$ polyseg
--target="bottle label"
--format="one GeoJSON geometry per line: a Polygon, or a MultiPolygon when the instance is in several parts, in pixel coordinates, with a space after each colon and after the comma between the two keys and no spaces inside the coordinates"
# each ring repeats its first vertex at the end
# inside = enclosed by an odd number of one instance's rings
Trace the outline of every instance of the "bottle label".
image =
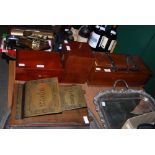
{"type": "Polygon", "coordinates": [[[112,48],[114,44],[115,40],[112,40],[108,49],[109,52],[112,48]]]}
{"type": "Polygon", "coordinates": [[[77,39],[79,31],[78,29],[74,29],[72,26],[71,30],[73,34],[74,41],[77,41],[77,39]]]}
{"type": "Polygon", "coordinates": [[[63,43],[68,44],[68,41],[66,40],[63,41],[65,42],[63,43]]]}
{"type": "Polygon", "coordinates": [[[70,29],[65,29],[65,32],[68,32],[69,30],[70,29]]]}
{"type": "Polygon", "coordinates": [[[108,38],[105,36],[103,36],[101,41],[101,45],[100,45],[104,50],[108,41],[108,38]]]}
{"type": "Polygon", "coordinates": [[[99,35],[94,32],[93,32],[91,36],[89,41],[89,45],[93,48],[96,48],[100,37],[100,35],[99,35]]]}
{"type": "Polygon", "coordinates": [[[116,35],[116,32],[112,30],[111,33],[111,34],[116,35]]]}

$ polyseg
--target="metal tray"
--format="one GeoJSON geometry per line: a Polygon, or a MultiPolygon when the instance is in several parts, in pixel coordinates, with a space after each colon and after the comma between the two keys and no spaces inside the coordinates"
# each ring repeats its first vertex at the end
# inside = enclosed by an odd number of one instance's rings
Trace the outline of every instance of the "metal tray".
{"type": "Polygon", "coordinates": [[[102,91],[97,94],[94,98],[94,104],[96,105],[96,109],[99,114],[101,121],[103,124],[103,128],[117,129],[122,128],[127,119],[146,113],[153,111],[155,111],[155,100],[148,94],[143,90],[129,89],[128,85],[127,85],[126,81],[122,80],[116,80],[112,89],[106,91],[102,91]],[[120,82],[122,82],[125,84],[125,88],[121,89],[116,89],[116,85],[120,82]]]}

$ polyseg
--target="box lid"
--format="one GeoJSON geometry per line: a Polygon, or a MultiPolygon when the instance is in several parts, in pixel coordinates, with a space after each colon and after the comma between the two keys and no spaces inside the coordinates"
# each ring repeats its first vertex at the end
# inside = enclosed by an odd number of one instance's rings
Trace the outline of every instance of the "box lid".
{"type": "Polygon", "coordinates": [[[19,67],[33,68],[44,69],[62,69],[62,66],[60,57],[59,53],[53,52],[37,51],[33,51],[19,50],[18,52],[17,50],[17,55],[16,66],[19,67]]]}
{"type": "Polygon", "coordinates": [[[101,53],[97,52],[95,55],[95,65],[96,67],[111,68],[111,69],[114,68],[116,72],[117,71],[127,71],[136,72],[147,73],[151,74],[151,71],[147,65],[143,62],[142,58],[141,58],[138,56],[134,56],[123,54],[118,54],[110,53],[112,54],[108,53],[107,54],[105,53],[101,53]]]}
{"type": "Polygon", "coordinates": [[[63,46],[63,50],[67,52],[70,52],[71,55],[75,55],[81,57],[93,58],[94,56],[94,55],[91,49],[87,43],[72,42],[67,42],[69,43],[64,43],[63,46]]]}

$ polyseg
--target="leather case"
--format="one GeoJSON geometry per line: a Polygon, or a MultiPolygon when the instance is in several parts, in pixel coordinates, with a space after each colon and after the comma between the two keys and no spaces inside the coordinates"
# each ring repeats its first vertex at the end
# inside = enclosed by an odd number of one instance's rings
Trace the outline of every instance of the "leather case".
{"type": "Polygon", "coordinates": [[[149,79],[151,75],[151,71],[148,67],[139,56],[132,56],[121,54],[96,53],[95,56],[95,62],[88,79],[88,84],[93,85],[99,85],[112,86],[116,79],[121,79],[125,80],[128,84],[130,86],[144,86],[144,85],[149,79]]]}

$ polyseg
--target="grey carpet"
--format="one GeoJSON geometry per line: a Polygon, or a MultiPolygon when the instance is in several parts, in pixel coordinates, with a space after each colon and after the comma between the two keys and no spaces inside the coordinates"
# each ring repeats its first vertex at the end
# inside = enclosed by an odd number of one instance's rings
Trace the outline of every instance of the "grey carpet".
{"type": "Polygon", "coordinates": [[[9,114],[9,109],[7,107],[7,96],[8,80],[8,65],[6,61],[7,60],[5,60],[1,58],[1,53],[0,56],[0,128],[3,128],[7,118],[9,114]]]}

